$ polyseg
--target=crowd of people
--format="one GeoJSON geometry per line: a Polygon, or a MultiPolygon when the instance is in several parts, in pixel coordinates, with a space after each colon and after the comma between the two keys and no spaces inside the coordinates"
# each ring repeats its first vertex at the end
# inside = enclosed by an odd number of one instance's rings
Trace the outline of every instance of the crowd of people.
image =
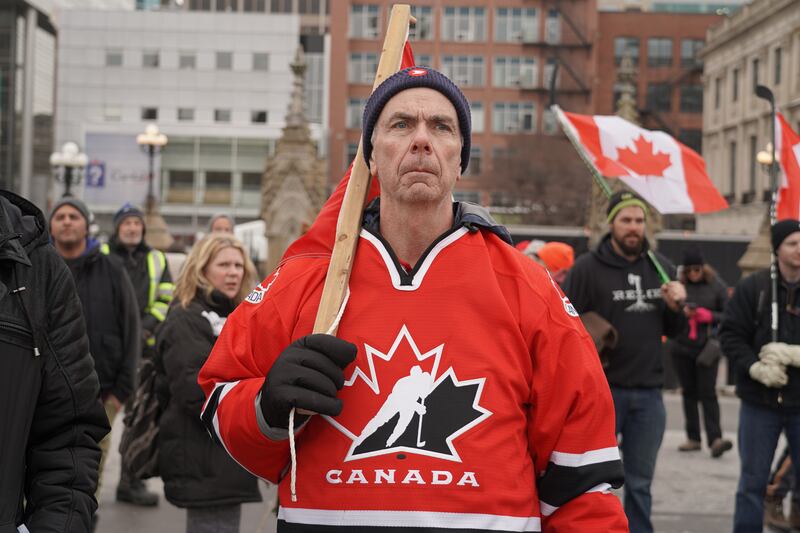
{"type": "MultiPolygon", "coordinates": [[[[244,246],[231,234],[236,221],[224,214],[211,218],[208,234],[194,245],[174,281],[165,254],[146,245],[145,213],[128,202],[114,216],[110,241],[102,245],[89,233],[94,217],[85,203],[69,195],[56,202],[47,217],[28,200],[0,190],[0,427],[7,428],[0,446],[0,531],[93,531],[98,525],[97,497],[115,418],[125,412],[123,442],[141,430],[130,415],[145,401],[155,405],[150,471],[163,478],[165,499],[186,511],[186,532],[239,532],[242,503],[261,501],[256,475],[279,485],[278,531],[382,531],[385,526],[420,532],[456,527],[471,531],[653,531],[651,488],[667,420],[662,394],[665,360],[675,366],[681,387],[686,436],[680,452],[707,451],[719,459],[735,445],[722,432],[716,388],[718,368],[723,357],[734,371],[741,404],[737,444],[741,467],[735,498],[733,532],[754,533],[765,525],[798,526],[800,507],[793,502],[787,519],[780,504],[796,483],[800,444],[800,221],[786,219],[772,226],[772,245],[777,259],[773,294],[769,268],[741,280],[731,293],[698,249],[687,249],[678,267],[650,247],[646,235],[649,207],[631,191],[613,194],[606,211],[608,231],[596,248],[578,257],[566,242],[518,242],[481,207],[451,200],[453,188],[469,164],[471,133],[469,103],[455,84],[435,70],[413,67],[389,76],[370,96],[364,112],[363,155],[382,193],[365,208],[359,250],[352,267],[346,298],[331,334],[312,333],[330,258],[325,252],[288,257],[261,285],[244,246]],[[771,473],[781,433],[789,443],[771,473]],[[137,379],[145,367],[153,369],[153,380],[137,379]],[[624,487],[622,502],[611,492],[624,487]]],[[[116,500],[140,506],[159,505],[130,455],[123,453],[116,500]]]]}

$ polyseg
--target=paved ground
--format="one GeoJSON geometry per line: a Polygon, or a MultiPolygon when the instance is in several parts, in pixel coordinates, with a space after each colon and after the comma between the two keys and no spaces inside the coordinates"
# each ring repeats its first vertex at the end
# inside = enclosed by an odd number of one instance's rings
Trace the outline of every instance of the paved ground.
{"type": "MultiPolygon", "coordinates": [[[[655,530],[660,533],[721,533],[730,531],[734,497],[739,463],[735,448],[721,459],[711,459],[706,451],[687,454],[678,452],[677,447],[684,439],[680,397],[672,394],[665,394],[668,417],[667,430],[659,458],[653,492],[655,530]]],[[[119,455],[114,453],[109,459],[100,498],[101,515],[98,531],[102,533],[127,533],[142,532],[181,533],[185,531],[185,513],[163,500],[157,508],[145,509],[114,502],[114,493],[119,474],[119,455]]],[[[263,504],[244,505],[241,533],[275,532],[275,520],[263,504]]],[[[738,400],[724,396],[721,401],[723,428],[727,437],[735,441],[736,424],[738,417],[738,400]]],[[[163,487],[159,480],[150,480],[150,488],[163,493],[163,487]]],[[[262,486],[262,492],[270,501],[274,492],[262,486]]],[[[120,430],[118,423],[113,435],[118,439],[120,430]]],[[[118,449],[115,441],[111,450],[118,449]]]]}

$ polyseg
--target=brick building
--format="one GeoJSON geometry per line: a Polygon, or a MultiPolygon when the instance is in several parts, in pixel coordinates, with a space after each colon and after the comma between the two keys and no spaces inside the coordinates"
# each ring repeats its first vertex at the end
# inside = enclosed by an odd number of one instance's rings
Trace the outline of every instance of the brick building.
{"type": "Polygon", "coordinates": [[[597,114],[614,114],[619,94],[616,73],[623,55],[628,54],[632,59],[636,72],[636,99],[642,125],[647,128],[666,131],[697,151],[701,152],[703,88],[701,63],[696,54],[703,45],[707,29],[721,20],[721,16],[710,14],[630,12],[599,12],[599,34],[597,44],[598,72],[607,74],[598,77],[594,95],[594,109],[597,114]]]}
{"type": "MultiPolygon", "coordinates": [[[[431,66],[450,76],[462,89],[473,107],[473,145],[470,167],[456,189],[457,198],[521,211],[546,213],[548,209],[542,201],[552,183],[564,187],[571,177],[587,184],[586,173],[548,110],[550,83],[557,61],[560,65],[556,80],[558,103],[568,110],[590,113],[595,72],[595,42],[597,30],[596,0],[561,2],[553,0],[429,0],[411,7],[418,23],[411,36],[417,63],[431,66]],[[551,179],[556,171],[560,180],[551,179]]],[[[357,149],[363,106],[370,91],[392,0],[340,1],[330,5],[331,65],[329,104],[329,171],[332,182],[339,179],[357,149]]],[[[566,205],[584,200],[585,192],[568,186],[566,205]]]]}

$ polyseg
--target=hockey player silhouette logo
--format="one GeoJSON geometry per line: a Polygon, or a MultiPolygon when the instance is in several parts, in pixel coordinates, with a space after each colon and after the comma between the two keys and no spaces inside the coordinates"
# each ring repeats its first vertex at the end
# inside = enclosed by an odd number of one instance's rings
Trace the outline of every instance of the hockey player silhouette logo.
{"type": "Polygon", "coordinates": [[[385,353],[365,343],[363,347],[366,361],[359,359],[341,394],[345,408],[340,416],[325,418],[352,441],[346,461],[402,452],[431,456],[460,462],[455,440],[493,414],[479,404],[485,381],[483,377],[461,380],[452,366],[438,374],[439,367],[445,348],[444,343],[423,353],[417,347],[407,328],[403,326],[390,349],[385,353]]]}

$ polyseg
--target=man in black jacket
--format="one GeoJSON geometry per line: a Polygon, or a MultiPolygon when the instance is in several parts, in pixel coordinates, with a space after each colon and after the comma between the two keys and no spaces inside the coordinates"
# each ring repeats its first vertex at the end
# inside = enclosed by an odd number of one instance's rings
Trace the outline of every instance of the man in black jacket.
{"type": "Polygon", "coordinates": [[[98,466],[101,454],[98,443],[108,432],[108,422],[99,400],[99,384],[95,374],[75,286],[67,268],[50,245],[44,216],[32,203],[7,191],[0,190],[0,355],[0,427],[4,428],[0,443],[0,533],[13,533],[28,530],[35,532],[88,532],[97,505],[94,496],[98,478],[98,466]]]}
{"type": "Polygon", "coordinates": [[[778,274],[778,342],[771,342],[771,294],[769,269],[762,270],[740,281],[726,309],[720,335],[723,350],[735,367],[737,395],[741,398],[738,438],[741,466],[734,517],[734,532],[762,531],[763,500],[776,447],[781,431],[786,433],[796,476],[800,462],[800,345],[800,253],[800,220],[783,220],[772,227],[772,245],[777,256],[778,274]]]}
{"type": "MultiPolygon", "coordinates": [[[[625,510],[632,533],[652,532],[650,487],[666,423],[666,414],[661,395],[663,381],[662,336],[679,334],[686,322],[681,308],[686,296],[684,287],[677,281],[665,283],[660,279],[654,260],[649,255],[649,245],[645,235],[647,208],[642,200],[630,192],[620,192],[611,197],[607,213],[610,231],[594,251],[579,257],[565,282],[564,291],[579,313],[595,312],[612,325],[618,332],[618,344],[609,354],[605,371],[615,404],[617,435],[621,434],[621,446],[625,476],[625,510]]],[[[653,257],[666,271],[674,274],[674,268],[666,258],[654,252],[653,257]]]]}
{"type": "MultiPolygon", "coordinates": [[[[90,347],[100,383],[100,393],[111,425],[122,405],[133,391],[135,366],[140,352],[140,329],[139,312],[133,287],[123,267],[117,259],[101,253],[99,245],[88,237],[88,228],[91,216],[85,204],[76,198],[68,197],[62,199],[55,205],[50,218],[50,227],[56,249],[68,266],[76,283],[86,322],[90,347]]],[[[101,444],[103,451],[100,468],[101,475],[110,442],[110,434],[101,444]]]]}
{"type": "MultiPolygon", "coordinates": [[[[152,357],[155,339],[154,335],[156,327],[164,320],[172,297],[174,288],[165,254],[147,245],[144,238],[146,229],[143,211],[130,203],[125,203],[113,217],[114,233],[109,244],[101,247],[102,252],[119,258],[132,282],[136,295],[141,322],[141,340],[143,347],[142,358],[152,357]]],[[[116,495],[117,500],[137,505],[149,506],[158,505],[158,495],[147,490],[146,484],[131,472],[123,455],[116,495]]],[[[127,417],[124,432],[129,430],[127,417]]],[[[127,405],[126,412],[131,408],[127,405]]]]}

